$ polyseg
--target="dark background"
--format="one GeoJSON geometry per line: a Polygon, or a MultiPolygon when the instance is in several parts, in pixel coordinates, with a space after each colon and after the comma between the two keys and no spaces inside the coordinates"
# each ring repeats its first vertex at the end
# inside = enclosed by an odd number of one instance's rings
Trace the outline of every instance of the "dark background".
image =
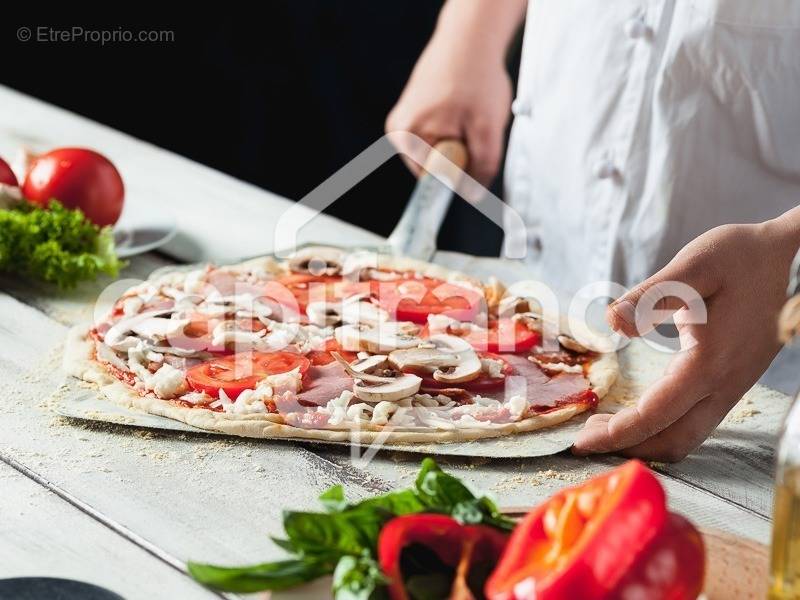
{"type": "MultiPolygon", "coordinates": [[[[108,44],[19,42],[16,38],[17,27],[47,25],[55,27],[116,28],[121,24],[82,21],[76,18],[62,23],[44,20],[42,16],[9,20],[4,23],[2,84],[68,109],[292,199],[299,199],[382,134],[385,117],[399,96],[415,62],[431,34],[442,2],[434,0],[375,1],[271,0],[251,14],[232,10],[234,16],[198,20],[157,20],[124,28],[174,30],[174,42],[108,44]]],[[[327,209],[333,215],[384,235],[392,231],[413,188],[414,179],[396,157],[327,209]]],[[[502,237],[501,231],[464,202],[454,202],[440,235],[439,247],[487,255],[498,254],[502,237]]]]}

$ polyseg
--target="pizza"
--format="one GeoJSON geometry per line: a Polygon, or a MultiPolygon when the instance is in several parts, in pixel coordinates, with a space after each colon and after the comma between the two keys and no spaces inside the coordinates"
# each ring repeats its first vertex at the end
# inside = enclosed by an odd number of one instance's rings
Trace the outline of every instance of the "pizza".
{"type": "Polygon", "coordinates": [[[127,290],[101,319],[70,331],[65,354],[65,368],[69,374],[97,385],[101,394],[111,401],[208,430],[247,437],[298,438],[365,443],[448,442],[503,436],[557,425],[595,407],[614,382],[618,367],[614,352],[600,352],[572,337],[563,323],[549,323],[530,298],[509,293],[497,280],[485,282],[428,262],[364,251],[347,251],[329,247],[309,247],[284,260],[264,257],[232,265],[180,267],[157,271],[147,280],[127,290]]]}

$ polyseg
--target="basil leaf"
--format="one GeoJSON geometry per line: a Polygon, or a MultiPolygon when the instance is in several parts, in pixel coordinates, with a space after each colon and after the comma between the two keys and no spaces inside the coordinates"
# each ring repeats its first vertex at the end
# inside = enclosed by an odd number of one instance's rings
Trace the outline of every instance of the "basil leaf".
{"type": "Polygon", "coordinates": [[[290,553],[295,553],[296,551],[294,546],[290,540],[280,538],[272,537],[270,538],[274,544],[290,553]]]}
{"type": "Polygon", "coordinates": [[[385,585],[388,581],[382,573],[378,564],[367,552],[360,557],[350,556],[344,556],[339,560],[333,575],[333,591],[335,600],[375,600],[386,595],[385,585]]]}
{"type": "Polygon", "coordinates": [[[422,512],[426,509],[426,505],[422,502],[414,491],[410,490],[403,490],[396,492],[392,492],[377,497],[364,500],[357,504],[353,505],[352,509],[363,510],[382,510],[392,516],[398,516],[422,512]]]}
{"type": "Polygon", "coordinates": [[[377,542],[381,527],[391,517],[381,511],[353,509],[344,512],[332,513],[290,512],[284,515],[284,529],[295,551],[307,554],[359,555],[365,550],[374,552],[377,546],[377,542]]]}
{"type": "Polygon", "coordinates": [[[283,590],[297,586],[333,572],[333,563],[308,559],[295,559],[242,567],[221,567],[191,562],[187,564],[190,575],[199,582],[215,589],[232,592],[249,593],[265,590],[283,590]]]}
{"type": "Polygon", "coordinates": [[[461,523],[468,524],[487,524],[506,530],[513,530],[514,522],[500,514],[495,504],[486,497],[476,498],[472,492],[457,478],[442,471],[432,459],[426,457],[422,464],[422,468],[415,483],[417,495],[430,511],[439,512],[450,515],[461,523]]]}
{"type": "Polygon", "coordinates": [[[320,501],[328,512],[339,512],[346,508],[347,504],[345,498],[343,486],[339,484],[330,488],[319,496],[320,501]]]}

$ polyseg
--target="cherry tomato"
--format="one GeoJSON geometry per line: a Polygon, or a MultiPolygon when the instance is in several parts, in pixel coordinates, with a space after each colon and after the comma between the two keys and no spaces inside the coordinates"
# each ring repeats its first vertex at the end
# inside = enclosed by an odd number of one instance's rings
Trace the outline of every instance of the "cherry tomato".
{"type": "MultiPolygon", "coordinates": [[[[492,378],[482,372],[477,378],[470,381],[456,384],[451,384],[440,382],[434,379],[431,374],[415,372],[422,378],[421,388],[435,389],[460,388],[464,389],[468,391],[480,393],[500,389],[505,385],[506,377],[492,378]]],[[[495,360],[499,360],[503,362],[502,372],[505,377],[514,374],[514,368],[509,364],[499,355],[484,352],[478,354],[482,358],[486,358],[495,360]]],[[[409,369],[408,372],[413,372],[413,369],[409,369]]]]}
{"type": "Polygon", "coordinates": [[[32,202],[44,206],[52,199],[56,199],[68,208],[79,208],[89,220],[100,226],[113,225],[118,219],[122,211],[124,196],[124,186],[120,174],[111,162],[99,153],[84,148],[60,148],[36,157],[31,164],[22,186],[23,196],[32,202]]]}
{"type": "Polygon", "coordinates": [[[405,278],[394,281],[380,282],[377,287],[380,305],[399,321],[409,321],[420,324],[426,324],[428,315],[442,314],[461,321],[472,321],[480,309],[483,296],[474,290],[438,279],[425,277],[418,279],[405,278]]]}
{"type": "Polygon", "coordinates": [[[0,158],[0,184],[9,185],[9,186],[18,187],[18,181],[15,174],[10,167],[7,162],[0,158]]]}
{"type": "Polygon", "coordinates": [[[335,339],[331,338],[326,341],[324,350],[315,350],[310,352],[306,355],[313,366],[323,366],[329,364],[335,360],[330,352],[337,352],[346,360],[350,362],[354,361],[357,357],[356,353],[344,350],[335,339]]]}
{"type": "Polygon", "coordinates": [[[189,369],[186,375],[187,381],[193,390],[205,392],[213,397],[217,397],[220,388],[231,400],[235,400],[244,390],[254,389],[265,376],[289,372],[298,367],[302,376],[306,373],[311,362],[304,356],[288,352],[259,352],[251,351],[212,359],[189,369]]]}

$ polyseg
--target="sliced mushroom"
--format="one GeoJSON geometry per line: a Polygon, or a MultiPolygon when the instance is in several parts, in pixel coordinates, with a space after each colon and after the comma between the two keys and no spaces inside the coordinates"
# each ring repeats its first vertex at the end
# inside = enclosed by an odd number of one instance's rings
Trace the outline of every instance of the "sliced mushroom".
{"type": "Polygon", "coordinates": [[[353,393],[360,399],[366,402],[376,403],[383,401],[396,401],[413,395],[418,392],[422,381],[420,377],[395,371],[389,371],[391,375],[378,376],[366,372],[371,364],[373,370],[386,362],[386,356],[369,357],[360,361],[361,366],[365,367],[364,372],[357,370],[355,365],[350,365],[339,353],[332,352],[332,356],[343,366],[345,370],[354,380],[353,393]]]}
{"type": "Polygon", "coordinates": [[[345,301],[342,305],[341,319],[346,323],[376,325],[389,321],[389,313],[382,308],[370,302],[359,301],[357,302],[349,302],[345,301]]]}
{"type": "Polygon", "coordinates": [[[388,366],[387,357],[386,355],[371,355],[357,360],[349,365],[352,370],[359,373],[368,373],[373,374],[377,370],[384,369],[388,366]]]}
{"type": "Polygon", "coordinates": [[[303,249],[297,252],[289,261],[289,267],[293,272],[304,273],[309,273],[315,275],[335,275],[339,273],[341,269],[343,256],[343,252],[336,248],[321,246],[316,246],[303,249]]]}
{"type": "Polygon", "coordinates": [[[307,305],[306,312],[310,323],[321,327],[332,326],[341,322],[341,308],[339,304],[322,301],[318,302],[312,302],[307,305]]]}
{"type": "Polygon", "coordinates": [[[353,387],[353,393],[360,399],[366,402],[375,403],[383,401],[395,401],[412,396],[418,392],[422,381],[421,377],[411,374],[403,374],[393,379],[394,380],[390,382],[379,384],[371,384],[362,380],[356,380],[353,387]]]}
{"type": "Polygon", "coordinates": [[[579,354],[584,354],[590,350],[578,342],[570,336],[563,334],[557,336],[557,339],[560,345],[569,350],[579,354]]]}
{"type": "Polygon", "coordinates": [[[146,321],[155,317],[159,317],[173,312],[174,308],[155,310],[149,311],[128,317],[122,319],[109,328],[104,337],[104,341],[107,345],[116,350],[126,350],[131,346],[127,334],[133,331],[133,328],[146,321]]]}
{"type": "Polygon", "coordinates": [[[390,353],[388,359],[390,364],[399,370],[418,369],[432,374],[435,380],[444,383],[459,383],[473,380],[479,376],[482,368],[481,361],[469,343],[459,337],[447,335],[434,335],[416,348],[398,350],[390,353]]]}
{"type": "Polygon", "coordinates": [[[375,327],[364,325],[347,324],[335,329],[334,336],[343,349],[354,352],[363,351],[374,353],[384,353],[399,349],[416,347],[421,341],[415,334],[407,333],[408,329],[403,323],[384,322],[375,327]]]}

